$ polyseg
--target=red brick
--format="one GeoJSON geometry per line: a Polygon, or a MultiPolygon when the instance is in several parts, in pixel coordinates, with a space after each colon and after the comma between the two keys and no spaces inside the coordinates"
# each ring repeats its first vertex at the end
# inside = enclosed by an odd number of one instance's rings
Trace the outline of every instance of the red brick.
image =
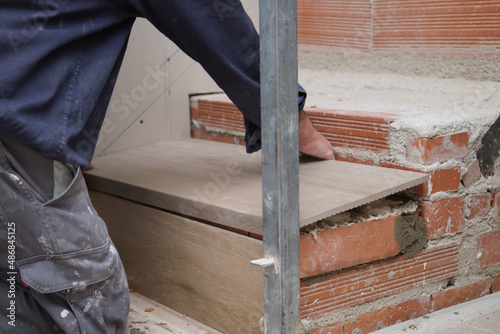
{"type": "Polygon", "coordinates": [[[500,264],[500,230],[488,232],[478,236],[477,239],[477,243],[478,261],[481,268],[485,268],[500,264]]]}
{"type": "MultiPolygon", "coordinates": [[[[376,151],[388,150],[389,126],[391,121],[399,115],[398,113],[386,112],[350,111],[318,108],[307,108],[306,111],[317,130],[327,138],[331,144],[335,146],[361,148],[376,151]]],[[[242,115],[225,94],[215,94],[191,99],[191,118],[206,127],[211,127],[223,130],[229,130],[243,133],[245,129],[242,115]]]]}
{"type": "Polygon", "coordinates": [[[301,318],[313,318],[337,310],[361,304],[428,284],[456,276],[458,272],[458,242],[444,246],[428,248],[419,252],[414,258],[408,259],[403,256],[399,256],[389,260],[380,261],[373,264],[328,275],[323,275],[301,281],[301,318]]]}
{"type": "Polygon", "coordinates": [[[469,206],[470,212],[468,218],[471,219],[485,217],[490,209],[491,196],[488,192],[488,194],[472,195],[467,198],[469,206]]]}
{"type": "Polygon", "coordinates": [[[497,189],[494,195],[493,204],[492,203],[494,210],[494,215],[496,216],[496,220],[499,221],[500,221],[500,189],[497,189]]]}
{"type": "Polygon", "coordinates": [[[396,117],[396,114],[379,112],[353,111],[319,108],[306,108],[306,112],[317,130],[325,136],[333,146],[358,148],[375,151],[388,150],[389,127],[390,121],[396,117]]]}
{"type": "Polygon", "coordinates": [[[359,158],[351,156],[340,154],[335,154],[335,159],[339,161],[343,161],[348,162],[361,164],[374,166],[373,165],[375,164],[373,160],[365,158],[359,158]]]}
{"type": "Polygon", "coordinates": [[[302,235],[300,239],[300,278],[309,277],[361,264],[367,263],[397,255],[400,250],[399,244],[395,241],[394,230],[396,215],[379,220],[362,222],[354,224],[350,226],[345,226],[327,230],[318,233],[316,239],[311,235],[302,235]]]}
{"type": "Polygon", "coordinates": [[[420,317],[426,314],[430,313],[430,296],[427,295],[419,299],[415,299],[392,306],[389,309],[389,325],[393,325],[397,323],[402,322],[420,317]]]}
{"type": "Polygon", "coordinates": [[[191,98],[191,118],[200,122],[203,126],[207,126],[225,130],[230,130],[243,133],[245,131],[243,119],[243,116],[236,107],[225,94],[214,94],[212,95],[208,95],[201,97],[195,97],[191,98]]]}
{"type": "Polygon", "coordinates": [[[498,24],[498,6],[495,2],[441,1],[426,2],[418,1],[404,2],[406,6],[401,6],[402,1],[377,0],[374,7],[373,28],[373,53],[378,54],[384,50],[384,54],[391,50],[410,53],[417,55],[421,54],[423,49],[453,55],[451,50],[470,49],[477,45],[477,53],[481,52],[479,46],[498,45],[500,41],[500,36],[490,29],[486,28],[488,20],[498,24]]]}
{"type": "Polygon", "coordinates": [[[319,45],[319,46],[351,48],[368,52],[370,44],[371,6],[369,0],[339,2],[325,1],[327,2],[301,0],[297,2],[298,13],[297,17],[298,43],[301,45],[319,45]],[[335,17],[335,25],[330,24],[331,17],[335,17]],[[354,19],[356,23],[356,29],[352,29],[352,23],[354,19]]]}
{"type": "Polygon", "coordinates": [[[455,158],[461,158],[466,156],[468,152],[468,132],[464,132],[445,136],[440,136],[432,138],[416,138],[408,145],[407,150],[408,159],[413,162],[429,165],[438,162],[443,162],[455,158]]]}
{"type": "Polygon", "coordinates": [[[450,169],[446,169],[436,170],[431,173],[431,181],[432,185],[431,194],[435,193],[440,192],[454,191],[459,189],[461,172],[459,166],[450,169]]]}
{"type": "Polygon", "coordinates": [[[464,197],[455,197],[433,202],[425,202],[421,204],[422,214],[426,224],[426,228],[429,239],[434,239],[457,233],[462,232],[464,228],[464,197]]]}
{"type": "MultiPolygon", "coordinates": [[[[427,196],[439,192],[454,191],[459,189],[460,179],[460,167],[458,166],[453,168],[447,169],[435,170],[426,173],[430,176],[429,181],[411,188],[406,190],[421,196],[427,196]]],[[[423,171],[390,162],[381,162],[379,167],[383,167],[399,169],[423,173],[423,171]]]]}
{"type": "Polygon", "coordinates": [[[370,333],[380,329],[388,326],[389,312],[389,308],[383,308],[383,309],[360,315],[359,315],[354,323],[352,323],[349,321],[345,321],[344,326],[344,334],[361,334],[370,333]]]}
{"type": "Polygon", "coordinates": [[[491,285],[491,278],[488,277],[482,280],[472,284],[464,286],[458,287],[454,287],[446,289],[431,296],[431,310],[432,312],[465,302],[471,300],[484,296],[489,294],[491,285]]]}
{"type": "Polygon", "coordinates": [[[494,278],[491,290],[491,294],[492,293],[500,292],[500,274],[496,276],[494,278]]]}
{"type": "Polygon", "coordinates": [[[329,324],[327,325],[319,328],[315,328],[308,331],[307,334],[342,334],[343,330],[343,327],[342,322],[335,322],[337,323],[329,324]]]}
{"type": "Polygon", "coordinates": [[[482,175],[481,172],[479,162],[477,158],[469,167],[462,180],[463,185],[467,188],[468,188],[480,179],[482,175]]]}
{"type": "MultiPolygon", "coordinates": [[[[364,0],[355,0],[343,2],[333,1],[320,1],[298,0],[298,41],[300,46],[309,45],[327,47],[328,52],[341,52],[347,49],[366,53],[385,54],[389,52],[418,55],[425,50],[432,50],[439,53],[454,54],[452,50],[469,50],[475,46],[499,46],[500,38],[491,23],[498,24],[498,5],[494,2],[462,2],[448,1],[426,2],[418,1],[413,2],[381,0],[374,1],[364,0]],[[331,17],[335,17],[336,25],[331,25],[331,17]],[[352,29],[354,21],[357,29],[352,29]]],[[[468,51],[476,56],[475,52],[485,52],[481,49],[477,50],[468,51]]]]}

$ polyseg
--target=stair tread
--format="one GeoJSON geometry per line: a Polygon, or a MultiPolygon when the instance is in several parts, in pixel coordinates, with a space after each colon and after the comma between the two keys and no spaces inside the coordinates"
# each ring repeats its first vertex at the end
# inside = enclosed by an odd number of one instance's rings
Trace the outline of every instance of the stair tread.
{"type": "MultiPolygon", "coordinates": [[[[176,139],[156,143],[94,159],[94,169],[86,172],[86,177],[89,188],[200,219],[262,236],[262,192],[261,153],[246,154],[240,146],[193,139],[176,139]]],[[[424,182],[429,178],[427,174],[404,171],[337,161],[323,161],[304,159],[300,165],[300,225],[305,226],[327,217],[392,194],[424,182]]]]}

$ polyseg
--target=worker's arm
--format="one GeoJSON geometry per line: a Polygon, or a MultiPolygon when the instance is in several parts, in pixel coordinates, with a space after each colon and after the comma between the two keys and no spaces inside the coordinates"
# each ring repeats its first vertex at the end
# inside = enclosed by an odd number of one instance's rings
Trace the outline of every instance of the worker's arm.
{"type": "MultiPolygon", "coordinates": [[[[251,20],[248,16],[240,2],[236,0],[170,0],[166,1],[144,0],[128,0],[132,7],[137,11],[137,15],[144,17],[154,24],[160,31],[174,42],[187,54],[199,63],[223,90],[243,114],[245,122],[247,151],[251,153],[260,149],[260,74],[259,49],[260,45],[259,36],[251,20]]],[[[297,109],[289,112],[297,112],[304,107],[307,92],[299,86],[298,90],[299,102],[297,109]]]]}

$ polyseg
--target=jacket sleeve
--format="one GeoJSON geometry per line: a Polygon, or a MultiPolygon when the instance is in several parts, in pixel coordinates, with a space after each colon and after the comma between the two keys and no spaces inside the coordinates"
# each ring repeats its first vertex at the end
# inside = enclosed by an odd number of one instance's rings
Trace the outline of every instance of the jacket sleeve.
{"type": "MultiPolygon", "coordinates": [[[[243,114],[246,131],[245,137],[247,152],[252,153],[261,148],[260,135],[261,122],[260,117],[260,87],[259,36],[251,20],[248,16],[239,0],[128,0],[130,4],[139,15],[147,19],[158,29],[188,55],[201,65],[227,95],[243,114]]],[[[298,110],[302,109],[305,102],[306,93],[303,88],[299,86],[299,103],[298,110]]]]}

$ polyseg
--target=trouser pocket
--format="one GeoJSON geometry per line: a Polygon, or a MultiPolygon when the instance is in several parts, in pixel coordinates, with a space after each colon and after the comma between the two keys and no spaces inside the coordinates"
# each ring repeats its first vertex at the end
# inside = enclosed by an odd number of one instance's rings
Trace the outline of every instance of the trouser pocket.
{"type": "MultiPolygon", "coordinates": [[[[57,197],[44,202],[39,194],[8,163],[2,152],[0,143],[0,226],[3,234],[5,225],[14,225],[18,244],[15,250],[15,268],[11,270],[1,263],[1,270],[8,271],[19,271],[21,280],[31,289],[33,298],[45,309],[62,329],[76,322],[82,333],[114,333],[124,328],[128,311],[128,288],[125,274],[116,249],[111,241],[105,224],[94,209],[91,203],[81,171],[77,171],[70,185],[57,197]]],[[[68,327],[65,332],[74,332],[74,328],[68,327]]]]}
{"type": "Polygon", "coordinates": [[[127,280],[121,261],[116,255],[116,250],[111,242],[108,254],[104,252],[94,256],[86,255],[81,258],[75,257],[60,262],[55,265],[53,261],[40,261],[27,265],[20,265],[23,281],[28,284],[32,295],[36,302],[43,307],[57,325],[66,333],[92,334],[97,333],[122,333],[126,327],[129,308],[129,294],[127,280]],[[65,272],[73,271],[79,280],[75,280],[67,275],[58,278],[60,271],[65,272]],[[93,272],[102,276],[100,277],[92,277],[93,272]],[[42,279],[38,278],[41,273],[45,273],[42,279]],[[66,286],[72,286],[67,289],[60,289],[66,286]],[[76,268],[72,265],[78,264],[76,268]]]}
{"type": "MultiPolygon", "coordinates": [[[[65,191],[60,195],[45,202],[41,200],[42,196],[10,166],[5,156],[0,153],[0,189],[2,193],[0,197],[0,207],[3,212],[0,217],[0,223],[3,229],[10,227],[15,230],[19,246],[16,250],[16,264],[20,267],[22,275],[36,269],[28,269],[42,266],[52,272],[60,273],[59,278],[54,277],[49,280],[40,275],[27,279],[32,281],[32,286],[36,287],[37,281],[50,281],[51,287],[45,287],[43,292],[48,292],[72,288],[62,281],[71,281],[71,284],[91,284],[106,278],[112,274],[107,268],[112,268],[118,255],[110,252],[110,240],[106,226],[92,206],[81,171],[78,169],[73,179],[65,191]],[[61,271],[67,266],[74,268],[70,273],[61,271]]],[[[47,171],[47,177],[53,177],[53,171],[47,171]]]]}
{"type": "MultiPolygon", "coordinates": [[[[49,274],[51,267],[45,267],[49,262],[39,261],[36,266],[21,266],[23,272],[23,279],[32,282],[37,275],[43,274],[44,280],[36,279],[36,287],[23,285],[19,277],[14,277],[12,273],[0,269],[0,291],[5,298],[0,301],[1,308],[0,313],[0,333],[10,333],[14,334],[37,333],[51,334],[62,333],[72,334],[115,333],[123,333],[126,328],[129,305],[129,297],[127,281],[121,261],[117,259],[110,276],[103,280],[92,284],[88,280],[83,284],[69,289],[54,291],[53,285],[48,279],[58,279],[60,283],[65,281],[57,277],[59,272],[49,274]]],[[[88,261],[88,257],[81,259],[74,259],[78,262],[88,261]]],[[[4,258],[6,253],[0,251],[0,258],[4,258]]],[[[110,247],[111,253],[115,253],[112,243],[110,247]]],[[[64,271],[74,269],[65,266],[64,271]]]]}

